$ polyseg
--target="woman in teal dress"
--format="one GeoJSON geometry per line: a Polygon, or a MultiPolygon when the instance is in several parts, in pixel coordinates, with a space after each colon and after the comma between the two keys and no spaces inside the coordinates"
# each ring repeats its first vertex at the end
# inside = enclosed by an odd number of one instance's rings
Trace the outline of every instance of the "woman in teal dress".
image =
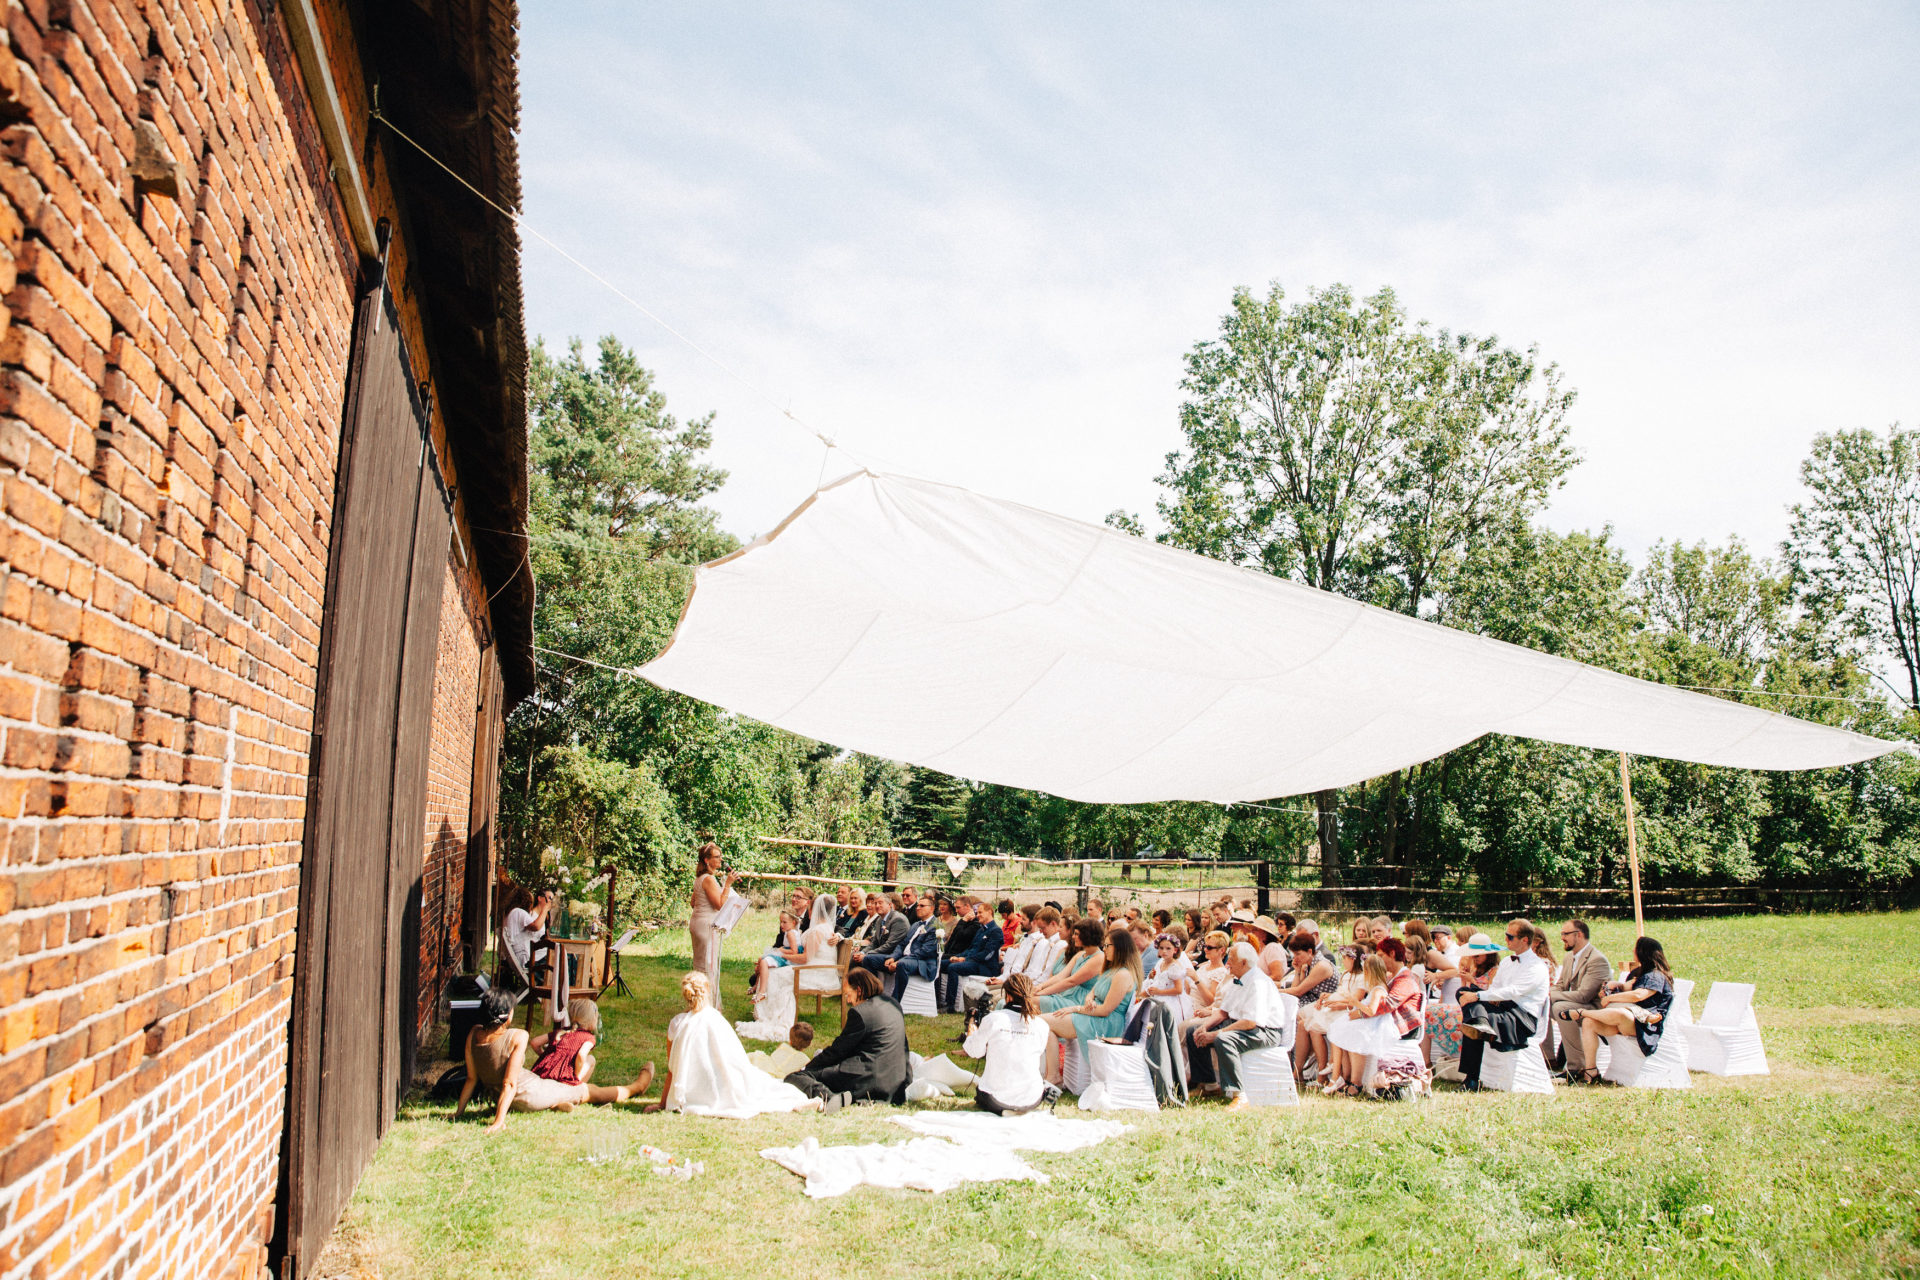
{"type": "Polygon", "coordinates": [[[1141,988],[1143,966],[1132,936],[1125,930],[1116,930],[1106,938],[1103,971],[1092,984],[1082,1004],[1050,1013],[1046,1019],[1057,1039],[1096,1039],[1121,1036],[1125,1028],[1135,995],[1141,988]]]}
{"type": "Polygon", "coordinates": [[[1104,967],[1102,948],[1104,928],[1097,922],[1083,918],[1075,927],[1075,950],[1073,954],[1063,956],[1052,975],[1037,988],[1042,1014],[1080,1006],[1104,967]]]}

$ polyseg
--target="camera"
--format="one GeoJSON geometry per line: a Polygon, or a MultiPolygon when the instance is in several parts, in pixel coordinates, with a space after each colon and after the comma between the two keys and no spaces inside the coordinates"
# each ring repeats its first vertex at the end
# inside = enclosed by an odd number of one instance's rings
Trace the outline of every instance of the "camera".
{"type": "Polygon", "coordinates": [[[992,996],[990,992],[979,995],[967,1003],[966,1008],[965,1020],[968,1026],[978,1026],[993,1009],[992,996]]]}

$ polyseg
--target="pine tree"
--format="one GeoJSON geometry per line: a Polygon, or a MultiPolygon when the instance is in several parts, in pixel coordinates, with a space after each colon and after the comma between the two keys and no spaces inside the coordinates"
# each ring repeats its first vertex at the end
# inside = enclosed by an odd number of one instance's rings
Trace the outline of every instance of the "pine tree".
{"type": "Polygon", "coordinates": [[[907,783],[905,801],[895,832],[896,839],[908,847],[950,852],[961,852],[971,789],[962,780],[940,772],[913,766],[907,783]]]}

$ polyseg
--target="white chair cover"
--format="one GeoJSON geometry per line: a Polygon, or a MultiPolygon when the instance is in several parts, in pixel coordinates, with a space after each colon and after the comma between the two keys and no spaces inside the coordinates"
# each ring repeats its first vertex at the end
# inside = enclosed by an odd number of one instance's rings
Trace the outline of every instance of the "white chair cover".
{"type": "Polygon", "coordinates": [[[1423,987],[1419,1007],[1420,1021],[1415,1038],[1367,1059],[1363,1067],[1361,1080],[1362,1088],[1372,1088],[1377,1071],[1383,1066],[1397,1064],[1419,1067],[1425,1065],[1423,1046],[1427,1035],[1425,1017],[1427,996],[1423,987]]]}
{"type": "Polygon", "coordinates": [[[1241,1054],[1240,1071],[1242,1093],[1250,1106],[1295,1106],[1299,1101],[1290,1048],[1270,1047],[1241,1054]]]}
{"type": "Polygon", "coordinates": [[[1090,1072],[1083,1042],[1077,1039],[1060,1041],[1063,1054],[1062,1083],[1065,1092],[1077,1095],[1082,1094],[1090,1083],[1090,1072]]]}
{"type": "Polygon", "coordinates": [[[1752,984],[1714,982],[1699,1022],[1686,1028],[1691,1068],[1718,1075],[1729,1076],[1770,1073],[1756,1018],[1751,1005],[1755,988],[1752,984]]]}
{"type": "Polygon", "coordinates": [[[908,977],[901,1002],[902,1013],[929,1016],[936,1016],[938,1012],[934,981],[908,977]]]}
{"type": "Polygon", "coordinates": [[[1082,1107],[1086,1109],[1096,1087],[1100,1087],[1103,1095],[1101,1109],[1135,1109],[1154,1112],[1160,1110],[1147,1066],[1144,1050],[1139,1044],[1121,1045],[1092,1040],[1086,1047],[1090,1079],[1087,1093],[1082,1095],[1082,1107]]]}
{"type": "Polygon", "coordinates": [[[1516,1051],[1504,1052],[1488,1049],[1484,1055],[1480,1078],[1481,1088],[1509,1092],[1554,1095],[1553,1082],[1540,1048],[1550,1030],[1548,1015],[1550,992],[1541,998],[1536,1031],[1525,1047],[1516,1051]]]}

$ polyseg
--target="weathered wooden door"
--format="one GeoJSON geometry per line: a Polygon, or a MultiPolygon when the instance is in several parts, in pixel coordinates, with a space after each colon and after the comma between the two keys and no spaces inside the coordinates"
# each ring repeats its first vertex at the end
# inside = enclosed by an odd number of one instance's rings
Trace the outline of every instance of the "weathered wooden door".
{"type": "Polygon", "coordinates": [[[415,902],[423,854],[425,789],[439,615],[450,528],[449,509],[407,355],[383,289],[375,289],[359,306],[347,392],[322,627],[300,885],[286,1120],[274,1255],[280,1275],[307,1275],[394,1113],[412,1048],[414,996],[404,980],[403,939],[408,898],[415,902]]]}

